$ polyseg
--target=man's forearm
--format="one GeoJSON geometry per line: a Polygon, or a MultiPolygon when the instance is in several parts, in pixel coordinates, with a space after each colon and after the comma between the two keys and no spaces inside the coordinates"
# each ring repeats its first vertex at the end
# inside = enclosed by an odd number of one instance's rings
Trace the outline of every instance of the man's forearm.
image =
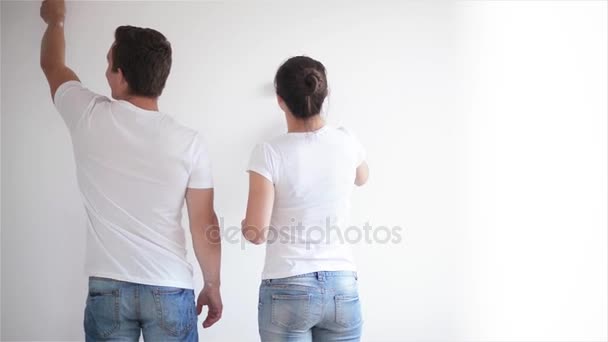
{"type": "Polygon", "coordinates": [[[50,70],[57,68],[65,67],[65,40],[63,22],[59,22],[49,23],[42,39],[41,48],[40,63],[43,70],[50,70]]]}
{"type": "Polygon", "coordinates": [[[206,287],[219,287],[220,283],[221,251],[221,239],[219,226],[217,217],[214,213],[206,222],[195,223],[195,225],[191,226],[191,231],[194,251],[202,271],[205,284],[206,287]]]}
{"type": "Polygon", "coordinates": [[[48,24],[41,42],[40,64],[49,84],[52,98],[54,98],[57,88],[65,82],[72,80],[79,80],[76,74],[69,68],[65,64],[65,40],[63,24],[65,17],[65,4],[63,0],[46,0],[42,3],[40,12],[42,19],[48,24]]]}

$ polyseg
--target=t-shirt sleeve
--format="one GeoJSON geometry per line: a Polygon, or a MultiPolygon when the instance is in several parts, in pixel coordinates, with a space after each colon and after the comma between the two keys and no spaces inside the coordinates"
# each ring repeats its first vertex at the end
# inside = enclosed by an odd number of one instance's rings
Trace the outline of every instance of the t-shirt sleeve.
{"type": "Polygon", "coordinates": [[[356,152],[357,160],[356,165],[357,167],[363,163],[366,160],[367,156],[366,151],[362,144],[360,142],[356,137],[353,137],[356,152]]]}
{"type": "Polygon", "coordinates": [[[199,135],[197,135],[193,144],[193,158],[191,171],[188,184],[188,188],[205,189],[213,188],[212,170],[209,153],[205,143],[199,135]]]}
{"type": "Polygon", "coordinates": [[[262,143],[255,146],[251,154],[247,169],[248,173],[250,171],[256,172],[274,184],[276,180],[275,173],[275,159],[272,152],[271,148],[267,143],[262,143]]]}
{"type": "Polygon", "coordinates": [[[54,95],[54,103],[56,108],[66,124],[70,131],[74,129],[80,120],[87,115],[91,111],[95,99],[102,96],[91,91],[85,87],[78,81],[68,81],[59,86],[54,95]]]}
{"type": "Polygon", "coordinates": [[[356,163],[355,167],[357,167],[361,165],[366,159],[367,158],[367,154],[365,149],[355,134],[354,134],[349,130],[343,127],[340,127],[341,130],[344,131],[350,140],[350,142],[355,154],[355,163],[356,163]]]}

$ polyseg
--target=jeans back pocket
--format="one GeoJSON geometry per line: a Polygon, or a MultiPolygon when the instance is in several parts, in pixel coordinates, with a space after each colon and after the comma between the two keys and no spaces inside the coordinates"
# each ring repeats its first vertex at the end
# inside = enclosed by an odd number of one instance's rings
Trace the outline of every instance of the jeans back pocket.
{"type": "Polygon", "coordinates": [[[195,312],[194,294],[193,290],[177,288],[163,287],[154,290],[154,297],[159,319],[160,327],[169,335],[175,337],[182,337],[189,333],[192,328],[196,325],[197,320],[197,316],[195,312]]]}
{"type": "Polygon", "coordinates": [[[310,328],[310,305],[312,294],[272,294],[272,322],[273,324],[291,331],[304,331],[310,328]]]}
{"type": "Polygon", "coordinates": [[[335,306],[336,314],[335,319],[337,324],[347,328],[359,325],[362,321],[361,314],[361,310],[359,298],[357,294],[352,295],[337,295],[334,297],[335,301],[335,306]]]}
{"type": "Polygon", "coordinates": [[[85,333],[90,336],[98,338],[107,338],[120,327],[120,292],[117,288],[113,290],[101,292],[101,291],[90,290],[87,298],[84,323],[85,327],[85,333]]]}

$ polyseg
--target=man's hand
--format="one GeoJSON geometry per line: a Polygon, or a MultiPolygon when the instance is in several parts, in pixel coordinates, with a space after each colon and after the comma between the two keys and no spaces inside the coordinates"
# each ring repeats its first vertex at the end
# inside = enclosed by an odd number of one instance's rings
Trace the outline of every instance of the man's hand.
{"type": "Polygon", "coordinates": [[[50,25],[56,24],[63,23],[65,18],[65,0],[43,0],[40,10],[40,15],[44,22],[50,25]]]}
{"type": "Polygon", "coordinates": [[[208,305],[208,311],[207,316],[203,323],[203,328],[207,328],[210,327],[218,321],[220,320],[222,313],[223,307],[220,292],[218,287],[209,287],[205,286],[198,296],[197,305],[197,315],[201,314],[203,306],[208,305]]]}

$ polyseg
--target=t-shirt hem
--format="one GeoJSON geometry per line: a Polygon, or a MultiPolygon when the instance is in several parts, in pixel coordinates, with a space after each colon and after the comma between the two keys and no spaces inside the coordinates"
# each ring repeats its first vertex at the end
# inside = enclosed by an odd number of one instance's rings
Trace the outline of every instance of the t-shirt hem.
{"type": "Polygon", "coordinates": [[[262,176],[268,180],[272,183],[273,181],[272,177],[269,173],[257,168],[251,168],[251,167],[247,169],[246,172],[254,172],[262,176]]]}
{"type": "Polygon", "coordinates": [[[194,289],[192,281],[188,282],[167,280],[150,279],[128,276],[117,274],[98,272],[89,272],[87,275],[90,277],[98,277],[140,284],[145,285],[158,286],[169,287],[173,287],[187,289],[194,289]]]}
{"type": "Polygon", "coordinates": [[[187,186],[187,188],[196,189],[210,189],[214,188],[213,183],[200,183],[192,182],[194,183],[189,183],[187,186]]]}

